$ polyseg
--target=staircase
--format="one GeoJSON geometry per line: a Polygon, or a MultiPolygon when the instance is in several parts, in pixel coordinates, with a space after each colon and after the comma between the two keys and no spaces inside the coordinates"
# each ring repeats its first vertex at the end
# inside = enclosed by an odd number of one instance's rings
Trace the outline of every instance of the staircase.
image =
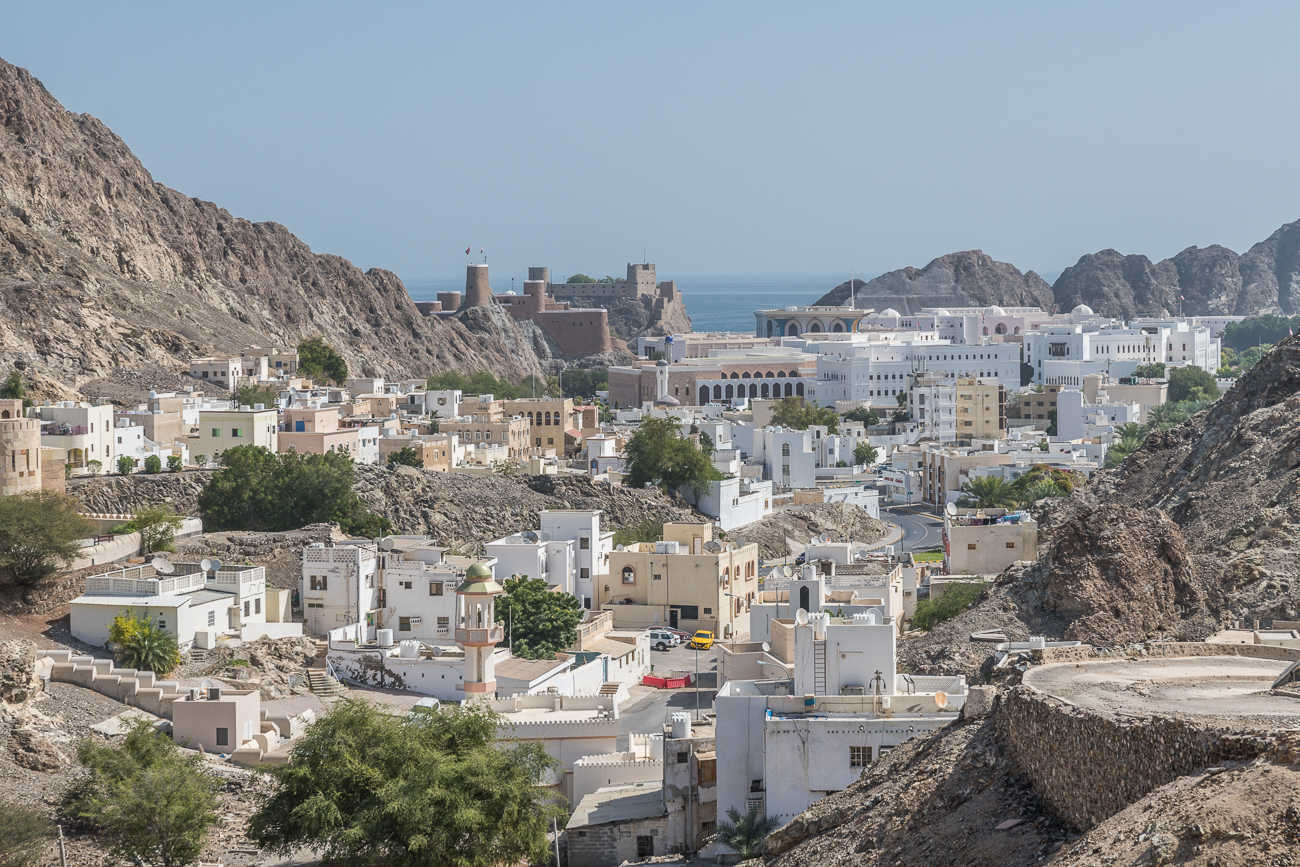
{"type": "Polygon", "coordinates": [[[203,648],[191,647],[188,651],[189,660],[191,663],[196,662],[201,662],[206,661],[208,650],[203,648]]]}
{"type": "Polygon", "coordinates": [[[826,654],[826,640],[813,640],[814,695],[826,695],[827,679],[826,654]]]}
{"type": "Polygon", "coordinates": [[[323,668],[308,668],[307,673],[310,688],[313,693],[321,697],[336,697],[344,694],[347,690],[346,685],[342,683],[326,672],[323,668]]]}
{"type": "Polygon", "coordinates": [[[328,642],[317,638],[314,642],[316,649],[316,655],[309,663],[308,668],[323,670],[326,668],[326,659],[328,651],[328,642]]]}
{"type": "Polygon", "coordinates": [[[621,684],[617,682],[604,682],[600,688],[598,694],[599,696],[615,697],[619,690],[621,684]]]}

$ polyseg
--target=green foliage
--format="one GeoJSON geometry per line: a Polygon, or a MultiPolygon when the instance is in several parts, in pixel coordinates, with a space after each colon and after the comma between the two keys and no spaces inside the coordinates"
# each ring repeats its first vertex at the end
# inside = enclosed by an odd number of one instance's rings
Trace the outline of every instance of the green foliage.
{"type": "Polygon", "coordinates": [[[522,380],[519,385],[514,385],[505,379],[499,379],[486,370],[481,370],[469,377],[459,371],[448,371],[428,378],[427,387],[432,390],[461,390],[465,395],[492,394],[498,399],[515,399],[535,396],[544,397],[558,391],[558,384],[549,384],[531,376],[522,380]]]}
{"type": "Polygon", "coordinates": [[[1291,332],[1300,330],[1300,316],[1284,317],[1269,314],[1263,316],[1246,318],[1240,322],[1227,323],[1221,337],[1221,344],[1238,352],[1264,344],[1275,344],[1288,337],[1291,332]]]}
{"type": "Polygon", "coordinates": [[[626,473],[623,484],[637,489],[653,483],[669,491],[684,487],[690,488],[698,494],[706,490],[709,482],[725,478],[713,465],[708,456],[689,439],[681,436],[680,422],[671,418],[651,418],[645,420],[629,439],[625,447],[626,473]]]}
{"type": "Polygon", "coordinates": [[[905,410],[900,409],[892,413],[890,417],[892,422],[906,422],[910,420],[910,414],[905,410]]]}
{"type": "Polygon", "coordinates": [[[71,818],[92,828],[101,842],[117,857],[152,867],[179,867],[196,862],[204,850],[208,829],[219,823],[216,811],[218,782],[203,772],[204,760],[198,756],[186,757],[168,735],[154,731],[149,720],[140,720],[132,727],[120,748],[85,740],[78,745],[78,761],[90,772],[65,792],[64,811],[71,818]]]}
{"type": "Polygon", "coordinates": [[[1006,417],[1009,419],[1018,419],[1022,418],[1022,398],[1020,393],[1011,393],[1007,395],[1006,408],[1006,417]]]}
{"type": "Polygon", "coordinates": [[[182,458],[178,455],[173,454],[168,456],[167,461],[167,466],[168,472],[180,472],[183,467],[183,463],[182,458]]]}
{"type": "Polygon", "coordinates": [[[1058,410],[1052,409],[1047,411],[1048,425],[1045,431],[1045,435],[1050,437],[1058,435],[1058,410]]]}
{"type": "Polygon", "coordinates": [[[325,343],[322,337],[317,336],[301,341],[298,345],[299,364],[298,370],[302,375],[314,378],[322,378],[341,386],[348,378],[348,368],[346,362],[333,347],[325,343]]]}
{"type": "Polygon", "coordinates": [[[43,491],[34,491],[0,497],[0,583],[31,585],[55,575],[68,566],[81,551],[76,541],[97,535],[97,527],[79,514],[79,503],[61,494],[43,491]]]}
{"type": "Polygon", "coordinates": [[[117,472],[122,475],[130,474],[134,470],[135,466],[133,459],[127,456],[123,455],[117,458],[116,463],[117,472]]]}
{"type": "Polygon", "coordinates": [[[407,446],[399,450],[389,454],[387,461],[388,465],[403,465],[422,469],[424,466],[424,461],[417,451],[413,447],[407,446]]]}
{"type": "Polygon", "coordinates": [[[660,350],[650,350],[645,357],[649,360],[652,361],[666,360],[666,356],[664,352],[660,350]]]}
{"type": "Polygon", "coordinates": [[[578,273],[567,278],[565,282],[570,283],[598,283],[596,279],[582,273],[578,273]]]}
{"type": "Polygon", "coordinates": [[[962,484],[960,489],[961,495],[956,501],[956,505],[961,508],[1011,508],[1017,504],[1016,490],[1000,476],[987,475],[974,477],[962,484]]]}
{"type": "Polygon", "coordinates": [[[1084,478],[1081,473],[1044,464],[1037,464],[1014,481],[1011,487],[1014,496],[1020,503],[1032,503],[1046,496],[1067,496],[1078,486],[1084,483],[1084,478]],[[1060,493],[1050,494],[1045,486],[1050,486],[1060,493]],[[1044,485],[1041,491],[1033,490],[1044,485]]]}
{"type": "Polygon", "coordinates": [[[18,370],[13,370],[0,386],[0,399],[21,400],[24,410],[33,406],[34,402],[26,396],[26,391],[18,370]]]}
{"type": "Polygon", "coordinates": [[[854,409],[844,414],[844,419],[858,422],[867,426],[875,425],[880,423],[880,416],[875,410],[865,406],[854,409]]]}
{"type": "Polygon", "coordinates": [[[662,524],[648,519],[633,527],[621,526],[614,529],[613,545],[629,545],[644,542],[662,541],[662,524]]]}
{"type": "Polygon", "coordinates": [[[1218,387],[1214,376],[1198,367],[1189,366],[1172,369],[1168,375],[1168,401],[1175,403],[1188,400],[1216,400],[1219,396],[1218,387]]]}
{"type": "Polygon", "coordinates": [[[1140,378],[1161,379],[1165,378],[1166,366],[1164,362],[1155,362],[1150,364],[1140,365],[1133,371],[1133,376],[1140,378]]]}
{"type": "Polygon", "coordinates": [[[276,454],[262,447],[237,446],[222,453],[223,468],[213,474],[198,498],[198,505],[206,527],[216,530],[248,530],[279,531],[295,529],[314,523],[337,522],[343,531],[353,535],[374,536],[389,532],[389,521],[367,510],[353,491],[354,469],[351,459],[343,453],[307,454],[292,451],[276,454]]]}
{"type": "Polygon", "coordinates": [[[532,659],[554,659],[556,653],[570,647],[577,639],[576,627],[581,617],[582,609],[578,599],[571,594],[551,592],[544,580],[520,576],[507,579],[504,584],[506,595],[499,597],[495,610],[498,620],[506,625],[508,640],[515,656],[532,659]]]}
{"type": "Polygon", "coordinates": [[[121,529],[124,533],[141,532],[141,549],[144,554],[162,551],[174,551],[175,533],[182,527],[183,517],[175,513],[174,509],[165,503],[156,506],[140,508],[136,510],[131,521],[114,529],[114,533],[121,529]]]}
{"type": "Polygon", "coordinates": [[[278,404],[278,393],[273,389],[265,386],[261,387],[250,385],[238,387],[231,396],[239,405],[252,407],[258,404],[262,404],[268,408],[275,408],[278,404]]]}
{"type": "Polygon", "coordinates": [[[109,642],[117,647],[116,656],[123,667],[152,671],[162,679],[181,664],[181,657],[175,634],[159,628],[155,622],[147,616],[137,616],[128,609],[114,618],[110,628],[109,642]]]}
{"type": "Polygon", "coordinates": [[[39,811],[15,802],[0,800],[0,867],[29,867],[39,861],[45,854],[55,832],[55,825],[39,811]]]}
{"type": "Polygon", "coordinates": [[[816,406],[808,403],[803,396],[793,396],[784,398],[775,405],[770,423],[796,430],[805,430],[814,425],[826,426],[831,434],[836,434],[840,417],[833,408],[816,406]]]}
{"type": "Polygon", "coordinates": [[[907,389],[901,389],[896,397],[896,403],[900,409],[905,409],[908,402],[907,389]]]}
{"type": "Polygon", "coordinates": [[[1221,350],[1221,367],[1217,373],[1219,377],[1237,378],[1257,364],[1265,353],[1272,348],[1272,344],[1264,344],[1259,346],[1252,346],[1239,352],[1226,347],[1221,350]]]}
{"type": "Polygon", "coordinates": [[[875,447],[863,442],[856,445],[853,455],[855,464],[868,466],[874,464],[878,457],[878,451],[875,447]]]}
{"type": "Polygon", "coordinates": [[[247,659],[238,658],[236,659],[232,659],[228,664],[229,666],[234,667],[248,667],[250,664],[247,659]]]}
{"type": "Polygon", "coordinates": [[[759,807],[753,806],[743,817],[735,807],[729,807],[727,811],[727,819],[717,821],[715,832],[717,841],[739,855],[741,861],[760,857],[765,838],[781,824],[780,820],[773,816],[759,817],[759,807]]]}
{"type": "Polygon", "coordinates": [[[160,457],[156,455],[149,455],[144,462],[145,472],[149,474],[157,474],[161,472],[162,468],[162,461],[160,457]]]}
{"type": "Polygon", "coordinates": [[[836,464],[836,468],[846,468],[849,466],[848,462],[843,460],[839,460],[836,464]]]}
{"type": "Polygon", "coordinates": [[[1020,364],[1020,383],[1021,387],[1027,387],[1033,380],[1035,373],[1034,367],[1029,363],[1022,361],[1020,364]]]}
{"type": "Polygon", "coordinates": [[[976,580],[971,582],[956,582],[947,584],[941,596],[937,599],[921,599],[917,601],[912,623],[914,627],[928,631],[938,624],[963,612],[979,599],[983,592],[984,585],[976,580]]]}
{"type": "Polygon", "coordinates": [[[102,462],[93,459],[86,461],[86,467],[92,476],[98,475],[102,470],[102,462]]]}
{"type": "Polygon", "coordinates": [[[500,717],[481,704],[442,708],[413,720],[393,716],[357,699],[340,700],[296,742],[291,763],[271,767],[268,772],[277,786],[249,822],[246,834],[264,850],[287,856],[303,846],[320,850],[325,864],[382,864],[386,867],[479,867],[545,861],[547,850],[546,832],[559,812],[540,783],[558,768],[539,741],[499,742],[500,717]]]}
{"type": "Polygon", "coordinates": [[[1031,504],[1043,499],[1061,497],[1066,495],[1064,491],[1054,483],[1044,481],[1026,489],[1021,496],[1021,503],[1025,505],[1031,504]]]}
{"type": "Polygon", "coordinates": [[[594,399],[597,391],[607,391],[609,387],[608,376],[608,369],[603,367],[587,369],[573,369],[565,370],[559,377],[559,381],[563,388],[562,392],[564,397],[594,399]]]}
{"type": "Polygon", "coordinates": [[[206,467],[209,461],[208,455],[201,454],[194,457],[194,461],[195,465],[201,468],[206,467]]]}

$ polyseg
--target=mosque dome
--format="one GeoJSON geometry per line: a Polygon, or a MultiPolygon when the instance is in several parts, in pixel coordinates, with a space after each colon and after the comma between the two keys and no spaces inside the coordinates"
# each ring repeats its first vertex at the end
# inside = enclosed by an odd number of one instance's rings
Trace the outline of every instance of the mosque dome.
{"type": "Polygon", "coordinates": [[[1006,312],[1003,308],[997,305],[991,305],[985,309],[985,314],[991,316],[1005,316],[1006,312]]]}
{"type": "Polygon", "coordinates": [[[892,308],[887,308],[878,314],[881,317],[891,317],[898,318],[901,314],[896,310],[892,308]]]}
{"type": "Polygon", "coordinates": [[[935,308],[935,309],[928,311],[931,315],[936,316],[949,316],[952,314],[947,309],[941,308],[935,308]]]}
{"type": "Polygon", "coordinates": [[[1095,315],[1093,309],[1085,304],[1078,304],[1071,312],[1075,315],[1095,315]]]}
{"type": "Polygon", "coordinates": [[[482,563],[473,563],[466,572],[465,579],[456,589],[456,593],[463,594],[487,595],[504,593],[504,588],[498,583],[493,578],[491,569],[482,563]]]}
{"type": "Polygon", "coordinates": [[[665,395],[659,398],[655,402],[655,406],[680,406],[680,401],[670,395],[665,395]]]}

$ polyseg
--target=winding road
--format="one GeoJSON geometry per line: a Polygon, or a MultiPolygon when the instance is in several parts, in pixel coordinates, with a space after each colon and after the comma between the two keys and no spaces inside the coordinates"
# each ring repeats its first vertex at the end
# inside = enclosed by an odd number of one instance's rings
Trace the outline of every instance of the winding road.
{"type": "Polygon", "coordinates": [[[881,519],[899,526],[903,531],[903,536],[898,545],[900,550],[906,552],[916,552],[939,546],[942,542],[942,520],[921,510],[919,506],[886,506],[881,508],[881,519]]]}

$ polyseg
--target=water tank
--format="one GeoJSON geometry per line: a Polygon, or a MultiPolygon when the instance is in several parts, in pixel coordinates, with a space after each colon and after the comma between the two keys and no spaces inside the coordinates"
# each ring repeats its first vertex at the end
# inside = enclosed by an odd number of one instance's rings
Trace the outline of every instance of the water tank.
{"type": "Polygon", "coordinates": [[[691,714],[684,712],[674,712],[671,716],[671,737],[674,739],[680,739],[689,738],[691,733],[691,714]]]}
{"type": "Polygon", "coordinates": [[[377,629],[377,646],[387,648],[394,646],[394,633],[392,629],[377,629]]]}
{"type": "Polygon", "coordinates": [[[1030,650],[1044,650],[1046,645],[1046,638],[1041,636],[1035,637],[1031,636],[1029,640],[1029,646],[1030,650]]]}
{"type": "Polygon", "coordinates": [[[401,659],[414,659],[419,658],[420,642],[416,640],[402,640],[399,645],[400,650],[399,653],[401,659]]]}
{"type": "Polygon", "coordinates": [[[872,608],[864,612],[854,614],[853,619],[855,624],[868,625],[879,625],[881,621],[879,610],[872,608]]]}

